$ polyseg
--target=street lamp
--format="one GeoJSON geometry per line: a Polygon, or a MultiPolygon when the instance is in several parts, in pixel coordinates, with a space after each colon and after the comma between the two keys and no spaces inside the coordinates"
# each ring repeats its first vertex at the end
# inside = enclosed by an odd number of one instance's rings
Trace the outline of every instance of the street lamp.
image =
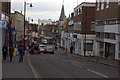
{"type": "Polygon", "coordinates": [[[28,3],[24,2],[24,54],[25,52],[25,23],[26,11],[26,3],[28,6],[29,4],[31,8],[32,6],[33,8],[32,3],[28,3]]]}

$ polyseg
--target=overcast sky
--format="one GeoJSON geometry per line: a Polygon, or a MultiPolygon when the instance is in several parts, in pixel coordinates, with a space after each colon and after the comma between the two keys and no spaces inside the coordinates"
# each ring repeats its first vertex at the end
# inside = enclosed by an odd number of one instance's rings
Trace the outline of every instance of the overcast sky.
{"type": "MultiPolygon", "coordinates": [[[[62,3],[63,5],[63,0],[11,0],[12,2],[12,6],[11,8],[12,12],[15,11],[20,11],[18,12],[25,10],[23,9],[24,5],[24,1],[26,1],[28,3],[32,3],[33,5],[33,6],[31,9],[28,5],[27,8],[27,14],[26,12],[27,17],[31,18],[29,19],[34,19],[34,23],[38,23],[38,19],[52,19],[52,21],[56,20],[60,20],[59,19],[61,11],[62,3]]],[[[77,5],[77,0],[64,0],[64,3],[65,15],[68,17],[71,12],[73,12],[73,10],[77,5]]],[[[80,4],[82,2],[94,2],[97,0],[78,0],[78,4],[80,4]]]]}

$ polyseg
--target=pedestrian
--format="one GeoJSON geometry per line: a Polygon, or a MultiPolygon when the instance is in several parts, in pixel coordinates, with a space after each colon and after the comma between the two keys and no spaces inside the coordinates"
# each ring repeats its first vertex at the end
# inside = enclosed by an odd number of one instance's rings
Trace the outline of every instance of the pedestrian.
{"type": "Polygon", "coordinates": [[[31,50],[31,54],[33,54],[34,48],[34,46],[32,44],[31,50]]]}
{"type": "Polygon", "coordinates": [[[58,53],[59,55],[60,48],[58,44],[58,53]]]}
{"type": "Polygon", "coordinates": [[[73,46],[71,46],[70,48],[70,52],[72,55],[73,50],[73,46]]]}
{"type": "Polygon", "coordinates": [[[9,54],[10,58],[10,62],[12,62],[12,59],[14,50],[13,45],[10,45],[10,49],[8,50],[10,50],[9,54]]]}
{"type": "Polygon", "coordinates": [[[65,54],[67,54],[67,45],[65,48],[65,54]]]}
{"type": "Polygon", "coordinates": [[[5,44],[2,49],[3,59],[4,60],[6,60],[6,58],[8,50],[6,44],[5,44]]]}
{"type": "Polygon", "coordinates": [[[21,43],[18,44],[19,57],[19,62],[23,62],[23,52],[21,43]]]}

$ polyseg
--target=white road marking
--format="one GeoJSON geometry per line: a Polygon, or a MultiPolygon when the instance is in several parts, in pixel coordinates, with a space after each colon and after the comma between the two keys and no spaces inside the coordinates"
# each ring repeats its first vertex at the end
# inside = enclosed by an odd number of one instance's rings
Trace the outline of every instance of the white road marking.
{"type": "Polygon", "coordinates": [[[90,69],[86,69],[89,71],[99,75],[106,78],[110,78],[108,76],[101,74],[97,72],[90,69]]]}
{"type": "Polygon", "coordinates": [[[38,77],[37,73],[31,63],[30,59],[28,57],[28,62],[31,68],[34,75],[37,80],[39,80],[40,77],[38,77]]]}
{"type": "Polygon", "coordinates": [[[77,65],[79,64],[71,63],[72,64],[78,67],[82,68],[82,66],[77,65]]]}

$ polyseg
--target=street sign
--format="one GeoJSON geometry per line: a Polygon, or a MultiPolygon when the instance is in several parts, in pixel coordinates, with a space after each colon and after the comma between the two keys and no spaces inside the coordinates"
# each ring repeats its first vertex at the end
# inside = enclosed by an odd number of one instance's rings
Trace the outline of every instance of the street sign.
{"type": "Polygon", "coordinates": [[[0,20],[0,29],[6,30],[7,26],[7,21],[5,20],[0,20]]]}

